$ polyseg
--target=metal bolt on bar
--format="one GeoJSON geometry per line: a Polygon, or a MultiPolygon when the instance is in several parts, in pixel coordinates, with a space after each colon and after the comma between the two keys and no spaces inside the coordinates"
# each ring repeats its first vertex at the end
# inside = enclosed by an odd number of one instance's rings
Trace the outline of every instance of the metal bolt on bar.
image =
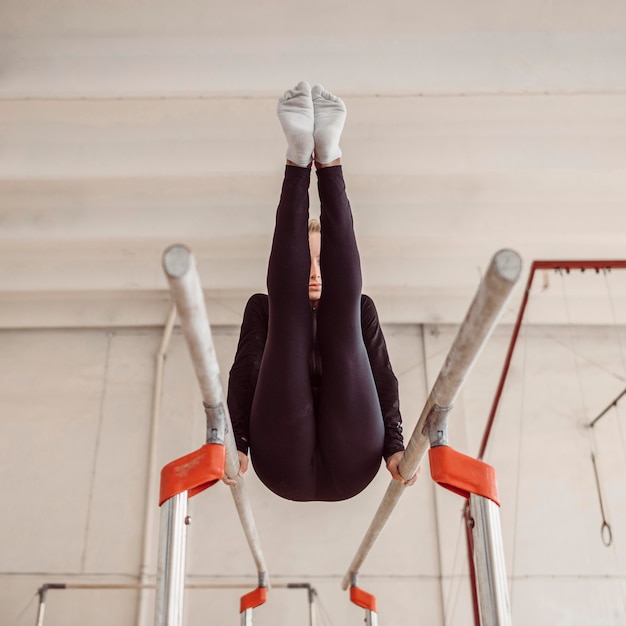
{"type": "MultiPolygon", "coordinates": [[[[424,407],[420,417],[406,448],[405,454],[399,468],[401,475],[407,479],[413,475],[421,462],[429,444],[428,432],[424,432],[429,414],[435,406],[445,409],[451,408],[464,382],[492,332],[521,273],[522,263],[520,257],[515,251],[504,249],[495,254],[473,300],[424,407]]],[[[342,582],[342,589],[347,589],[353,576],[358,573],[366,557],[390,516],[405,488],[400,482],[392,480],[385,494],[342,582]]]]}

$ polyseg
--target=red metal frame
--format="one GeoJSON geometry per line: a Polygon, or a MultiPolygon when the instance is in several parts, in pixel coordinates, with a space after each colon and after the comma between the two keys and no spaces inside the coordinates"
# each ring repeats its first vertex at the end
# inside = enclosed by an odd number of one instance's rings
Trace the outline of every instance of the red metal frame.
{"type": "Polygon", "coordinates": [[[515,346],[517,341],[535,273],[538,270],[552,269],[556,270],[562,269],[568,272],[572,270],[583,270],[592,269],[597,273],[605,269],[626,269],[626,260],[590,260],[588,261],[534,261],[531,266],[527,283],[504,365],[487,423],[477,458],[482,459],[484,455],[495,417],[509,370],[515,346]]]}
{"type": "MultiPolygon", "coordinates": [[[[626,260],[592,260],[554,261],[540,260],[532,263],[519,312],[517,318],[494,399],[485,429],[477,458],[482,460],[486,449],[510,367],[514,350],[517,342],[524,315],[528,302],[531,288],[536,271],[549,269],[556,270],[564,270],[568,273],[573,270],[592,270],[598,273],[603,270],[612,269],[626,269],[626,260]]],[[[470,524],[469,501],[468,499],[464,512],[466,524],[470,574],[474,607],[474,620],[476,626],[480,626],[476,585],[476,575],[473,560],[473,539],[470,524]]]]}

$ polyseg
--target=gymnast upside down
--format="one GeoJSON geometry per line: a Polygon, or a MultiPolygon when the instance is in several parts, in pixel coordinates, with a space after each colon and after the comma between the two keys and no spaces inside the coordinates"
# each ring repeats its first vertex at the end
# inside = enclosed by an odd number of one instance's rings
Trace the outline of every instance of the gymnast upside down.
{"type": "Polygon", "coordinates": [[[258,477],[273,493],[293,501],[336,501],[348,499],[361,492],[377,474],[383,456],[393,478],[411,486],[418,474],[405,481],[397,469],[404,452],[397,380],[393,372],[373,301],[361,293],[362,281],[359,254],[353,228],[352,215],[344,184],[339,143],[347,112],[343,101],[317,85],[301,82],[278,101],[278,115],[287,140],[287,161],[267,273],[267,295],[255,294],[247,302],[234,363],[230,371],[227,400],[240,460],[240,475],[248,469],[248,449],[258,477]],[[320,222],[309,220],[309,182],[313,162],[316,169],[321,207],[320,222]]]}

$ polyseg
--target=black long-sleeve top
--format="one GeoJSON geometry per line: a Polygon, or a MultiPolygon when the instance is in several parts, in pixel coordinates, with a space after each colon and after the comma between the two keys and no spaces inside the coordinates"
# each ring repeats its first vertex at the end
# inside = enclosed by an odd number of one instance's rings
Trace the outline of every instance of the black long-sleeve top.
{"type": "MultiPolygon", "coordinates": [[[[256,294],[249,299],[246,306],[234,363],[230,371],[227,400],[238,451],[248,454],[249,424],[252,403],[268,331],[269,309],[268,297],[264,294],[256,294]]],[[[404,450],[402,430],[402,420],[399,407],[398,382],[391,366],[385,340],[380,326],[376,309],[373,301],[369,296],[361,295],[361,319],[362,333],[374,379],[381,408],[385,433],[384,438],[383,455],[386,460],[396,452],[404,450]]],[[[312,353],[312,385],[316,384],[315,378],[320,375],[319,359],[312,353]]],[[[315,313],[312,309],[312,324],[315,320],[315,313]]]]}

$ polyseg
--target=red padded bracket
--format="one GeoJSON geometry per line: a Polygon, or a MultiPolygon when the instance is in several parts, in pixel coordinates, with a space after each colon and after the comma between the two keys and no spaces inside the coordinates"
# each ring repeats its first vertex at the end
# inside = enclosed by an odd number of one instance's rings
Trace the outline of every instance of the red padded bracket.
{"type": "Polygon", "coordinates": [[[267,599],[267,587],[259,587],[242,596],[240,600],[240,613],[244,612],[248,609],[253,609],[265,603],[267,599]]]}
{"type": "Polygon", "coordinates": [[[467,498],[471,493],[488,498],[500,506],[497,488],[495,471],[493,467],[479,460],[460,453],[448,446],[436,446],[429,449],[429,459],[432,479],[441,486],[467,498]]]}
{"type": "Polygon", "coordinates": [[[169,463],[162,468],[159,501],[159,506],[172,497],[185,491],[189,491],[189,497],[196,495],[220,480],[224,476],[225,454],[225,446],[220,444],[205,444],[199,449],[169,463]]]}
{"type": "Polygon", "coordinates": [[[363,590],[356,586],[350,586],[350,601],[360,607],[373,612],[377,612],[377,600],[375,596],[363,590]]]}

